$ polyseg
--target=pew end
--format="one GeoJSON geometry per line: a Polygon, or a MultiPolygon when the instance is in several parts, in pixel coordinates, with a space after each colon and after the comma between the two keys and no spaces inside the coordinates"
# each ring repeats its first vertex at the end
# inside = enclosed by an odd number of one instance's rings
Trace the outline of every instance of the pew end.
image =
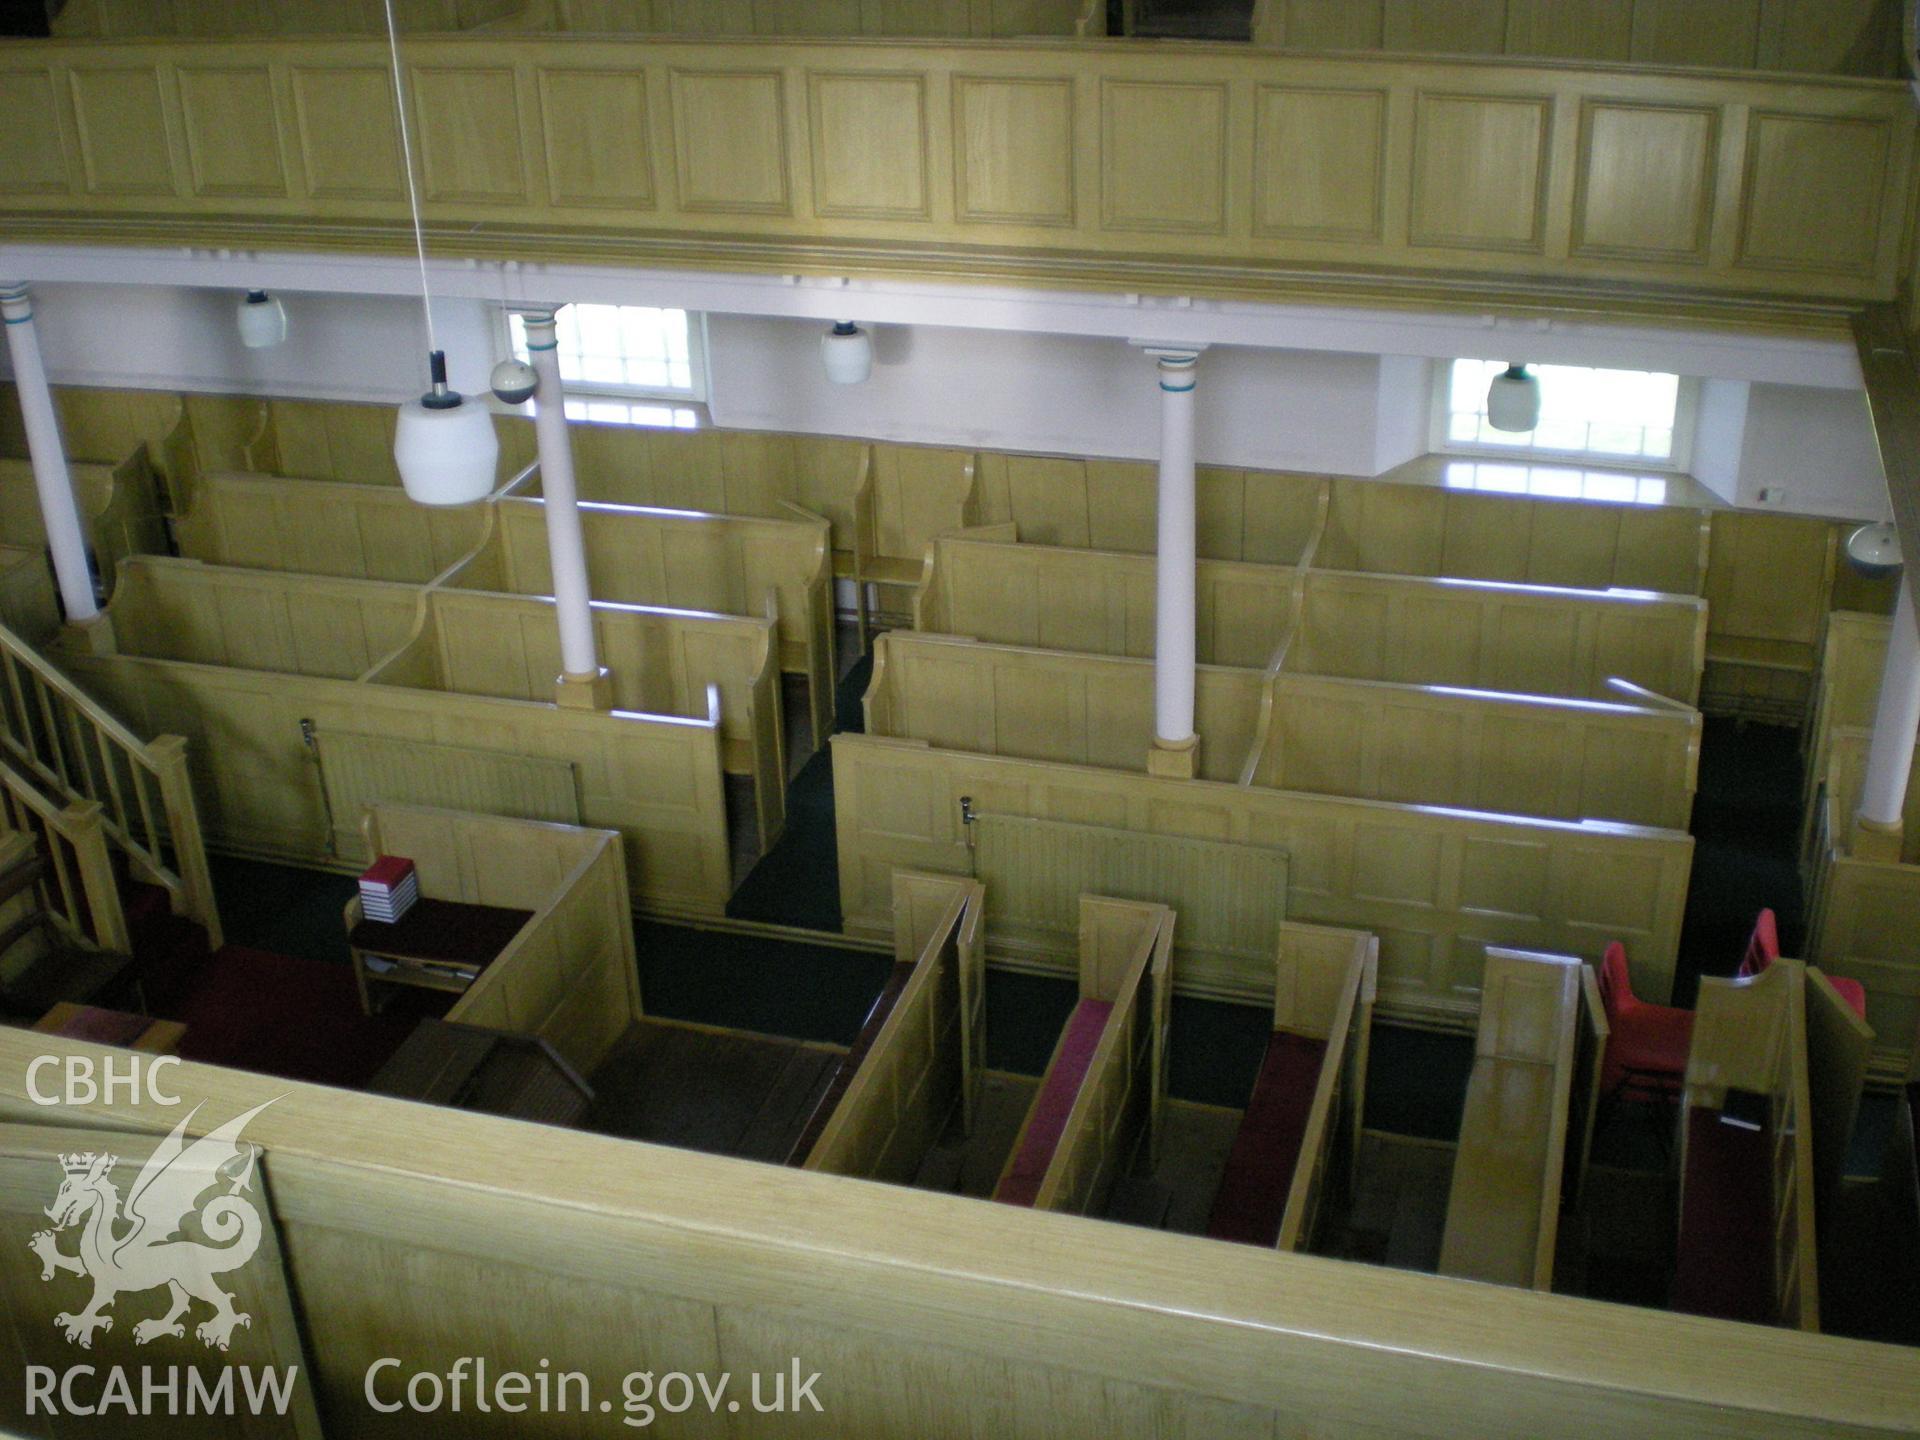
{"type": "Polygon", "coordinates": [[[1450,1190],[1439,1267],[1442,1274],[1539,1290],[1552,1289],[1582,983],[1580,962],[1572,957],[1488,947],[1480,1021],[1450,1190]]]}

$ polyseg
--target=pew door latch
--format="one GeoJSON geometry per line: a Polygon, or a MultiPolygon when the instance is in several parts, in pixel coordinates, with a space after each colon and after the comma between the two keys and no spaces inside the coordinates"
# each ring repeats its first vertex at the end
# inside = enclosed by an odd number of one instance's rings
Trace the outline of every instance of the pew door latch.
{"type": "Polygon", "coordinates": [[[959,800],[964,841],[969,853],[970,871],[974,869],[973,862],[976,850],[976,832],[973,828],[978,817],[973,807],[973,798],[969,795],[962,795],[959,800]]]}

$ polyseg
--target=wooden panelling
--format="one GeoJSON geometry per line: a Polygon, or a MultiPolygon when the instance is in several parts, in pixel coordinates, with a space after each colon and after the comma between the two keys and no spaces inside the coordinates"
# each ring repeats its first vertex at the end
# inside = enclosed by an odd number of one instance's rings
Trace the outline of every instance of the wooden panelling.
{"type": "Polygon", "coordinates": [[[1261,86],[1255,99],[1256,151],[1253,196],[1255,233],[1279,237],[1375,241],[1381,239],[1383,192],[1382,152],[1388,100],[1386,91],[1327,91],[1261,86]]]}
{"type": "MultiPolygon", "coordinates": [[[[844,44],[821,40],[632,40],[486,35],[410,42],[420,164],[437,225],[462,225],[470,254],[524,259],[562,242],[570,259],[711,266],[714,240],[751,244],[767,265],[895,275],[921,265],[929,247],[972,250],[1000,278],[1058,280],[1062,264],[1099,283],[1139,287],[1137,262],[1150,257],[1159,289],[1253,296],[1303,293],[1301,271],[1337,264],[1340,289],[1373,295],[1411,275],[1434,291],[1465,273],[1538,297],[1611,279],[1738,295],[1748,321],[1754,297],[1849,302],[1893,295],[1916,125],[1899,86],[1379,56],[1324,57],[1189,46],[844,44]]],[[[397,248],[405,219],[392,88],[376,43],[333,41],[43,43],[0,73],[23,118],[0,147],[0,206],[20,240],[64,233],[76,215],[140,225],[142,241],[253,246],[261,222],[307,222],[318,245],[397,248]]],[[[1439,9],[1396,4],[1392,24],[1437,44],[1453,27],[1439,9]]],[[[1023,21],[978,0],[960,18],[967,33],[1023,21]]],[[[862,3],[862,34],[890,33],[903,11],[862,3]]],[[[1656,303],[1622,288],[1623,307],[1656,303]]]]}
{"type": "Polygon", "coordinates": [[[7,124],[0,128],[0,194],[56,194],[67,188],[66,164],[63,156],[52,79],[46,70],[21,68],[0,71],[0,113],[7,115],[7,124]]]}
{"type": "Polygon", "coordinates": [[[1868,273],[1876,254],[1891,142],[1890,128],[1882,121],[1821,118],[1757,111],[1750,120],[1747,144],[1746,200],[1740,235],[1740,263],[1753,268],[1816,269],[1845,273],[1868,273]],[[1851,217],[1844,233],[1807,225],[1809,214],[1851,217]]]}
{"type": "Polygon", "coordinates": [[[256,116],[277,116],[272,76],[266,67],[182,66],[176,70],[193,194],[204,196],[246,196],[285,197],[287,188],[278,124],[272,125],[269,144],[259,143],[269,135],[251,131],[248,122],[256,116]]]}
{"type": "MultiPolygon", "coordinates": [[[[1693,842],[1685,833],[1610,824],[1541,821],[1111,772],[1078,766],[977,754],[842,732],[833,741],[842,910],[851,934],[891,933],[890,870],[895,864],[965,874],[971,861],[958,803],[964,795],[983,813],[1095,824],[1147,834],[1222,840],[1282,849],[1288,856],[1288,919],[1365,929],[1379,935],[1382,1002],[1406,1011],[1456,1019],[1473,1014],[1487,944],[1597,957],[1611,939],[1624,939],[1634,957],[1636,993],[1664,999],[1670,988],[1693,842]]],[[[1226,993],[1243,993],[1267,974],[1271,963],[1217,981],[1226,993]]],[[[1004,894],[1000,904],[1026,905],[1030,900],[1004,894]]],[[[1038,873],[1012,883],[1044,883],[1038,873]]]]}
{"type": "Polygon", "coordinates": [[[1227,91],[1225,85],[1149,83],[1109,80],[1102,83],[1102,210],[1105,227],[1119,231],[1224,233],[1226,226],[1228,116],[1227,91]]]}
{"type": "Polygon", "coordinates": [[[1359,50],[1379,47],[1383,42],[1383,0],[1274,0],[1282,15],[1282,40],[1288,47],[1312,50],[1359,50]]]}
{"type": "Polygon", "coordinates": [[[783,76],[776,71],[675,70],[670,76],[679,207],[689,212],[789,214],[791,202],[783,76]]]}
{"type": "Polygon", "coordinates": [[[1071,78],[999,79],[956,74],[953,80],[956,217],[960,222],[1071,226],[1075,217],[1074,172],[1074,85],[1071,78]]]}
{"type": "Polygon", "coordinates": [[[1506,14],[1510,0],[1383,0],[1383,48],[1392,51],[1473,54],[1499,53],[1505,42],[1506,14]]]}
{"type": "Polygon", "coordinates": [[[1416,246],[1470,249],[1538,251],[1544,239],[1550,104],[1547,99],[1422,93],[1417,103],[1410,240],[1416,246]]]}
{"type": "Polygon", "coordinates": [[[405,178],[391,76],[387,70],[372,66],[293,65],[289,68],[308,193],[316,200],[402,200],[405,194],[405,178]]]}
{"type": "Polygon", "coordinates": [[[1858,980],[1867,992],[1867,1021],[1874,1033],[1876,1066],[1883,1078],[1920,1079],[1920,928],[1913,923],[1920,906],[1920,865],[1879,863],[1855,859],[1836,846],[1815,857],[1815,901],[1809,919],[1807,946],[1809,959],[1830,974],[1858,980]]]}
{"type": "Polygon", "coordinates": [[[357,817],[327,814],[322,781],[301,725],[418,747],[417,765],[391,767],[403,790],[362,797],[508,814],[516,783],[504,769],[443,766],[438,752],[449,749],[574,767],[582,822],[623,833],[634,902],[681,913],[719,915],[732,888],[718,721],[608,714],[523,702],[139,657],[67,654],[61,666],[140,734],[180,733],[189,740],[197,798],[209,840],[228,849],[312,866],[365,864],[357,817]],[[447,794],[448,776],[458,773],[483,787],[465,795],[447,794]]]}
{"type": "MultiPolygon", "coordinates": [[[[762,1398],[798,1357],[824,1413],[708,1415],[704,1404],[652,1422],[678,1436],[979,1434],[1018,1440],[1060,1435],[1242,1440],[1288,1434],[1375,1440],[1451,1427],[1487,1440],[1522,1440],[1567,1431],[1596,1440],[1783,1434],[1864,1436],[1908,1429],[1920,1392],[1905,1349],[1551,1296],[1522,1296],[1375,1265],[1350,1265],[825,1176],[186,1063],[166,1077],[177,1093],[205,1101],[204,1126],[271,1101],[246,1132],[260,1146],[287,1271],[309,1347],[303,1368],[334,1436],[460,1440],[511,1433],[525,1416],[460,1412],[375,1414],[365,1401],[370,1366],[383,1357],[407,1356],[399,1369],[373,1371],[382,1404],[401,1403],[412,1374],[447,1375],[457,1356],[486,1356],[488,1375],[577,1372],[616,1412],[575,1426],[610,1431],[626,1412],[623,1378],[636,1370],[762,1379],[762,1398]]],[[[26,1249],[60,1174],[42,1150],[0,1241],[18,1259],[2,1292],[10,1334],[32,1328],[64,1347],[49,1322],[57,1303],[26,1249]]],[[[41,1053],[105,1063],[114,1051],[10,1029],[0,1032],[0,1110],[20,1127],[46,1125],[26,1090],[27,1065],[41,1053]]],[[[164,1136],[180,1112],[125,1088],[60,1112],[67,1124],[164,1136]]],[[[153,1357],[124,1321],[98,1337],[86,1363],[135,1370],[153,1357]]],[[[22,1391],[7,1390],[0,1423],[26,1430],[22,1391]]]]}
{"type": "Polygon", "coordinates": [[[1574,244],[1579,253],[1653,260],[1705,260],[1712,212],[1717,151],[1717,115],[1712,109],[1685,107],[1662,108],[1590,102],[1583,111],[1574,244]]]}
{"type": "Polygon", "coordinates": [[[912,220],[928,219],[930,190],[926,120],[926,80],[919,74],[815,73],[808,76],[811,123],[814,211],[820,216],[912,220]]]}
{"type": "MultiPolygon", "coordinates": [[[[86,190],[96,196],[173,196],[173,141],[168,132],[168,109],[162,94],[160,76],[153,66],[125,66],[73,67],[68,74],[86,190]]],[[[251,117],[257,127],[271,117],[256,112],[251,117]]]]}
{"type": "Polygon", "coordinates": [[[540,70],[538,80],[549,197],[554,205],[652,209],[655,202],[646,75],[641,72],[552,67],[540,70]]]}
{"type": "Polygon", "coordinates": [[[527,198],[514,69],[504,68],[415,66],[412,71],[414,122],[424,200],[447,202],[467,202],[485,205],[522,203],[527,198]]]}

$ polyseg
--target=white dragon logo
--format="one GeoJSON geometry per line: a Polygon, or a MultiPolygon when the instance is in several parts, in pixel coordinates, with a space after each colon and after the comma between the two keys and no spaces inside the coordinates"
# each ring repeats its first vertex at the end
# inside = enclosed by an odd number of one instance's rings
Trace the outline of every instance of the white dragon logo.
{"type": "Polygon", "coordinates": [[[118,1157],[103,1153],[63,1154],[59,1157],[65,1176],[52,1205],[43,1211],[54,1225],[33,1235],[27,1247],[41,1259],[43,1282],[63,1271],[92,1278],[95,1288],[90,1303],[79,1313],[60,1313],[53,1321],[69,1341],[90,1349],[95,1331],[110,1331],[113,1318],[105,1312],[118,1295],[168,1287],[171,1305],[164,1316],[139,1322],[133,1328],[135,1342],[143,1345],[162,1336],[185,1337],[180,1318],[195,1298],[212,1306],[215,1313],[194,1331],[207,1346],[227,1351],[235,1326],[250,1326],[251,1315],[234,1310],[233,1296],[221,1290],[214,1277],[243,1267],[258,1248],[263,1223],[253,1203],[242,1192],[249,1190],[259,1147],[237,1140],[242,1128],[272,1101],[267,1101],[188,1145],[182,1137],[198,1106],[153,1151],[123,1202],[110,1177],[118,1157]],[[197,1208],[198,1228],[212,1245],[185,1238],[181,1231],[205,1191],[222,1182],[228,1187],[197,1208]],[[58,1235],[84,1221],[76,1255],[59,1250],[58,1235]]]}

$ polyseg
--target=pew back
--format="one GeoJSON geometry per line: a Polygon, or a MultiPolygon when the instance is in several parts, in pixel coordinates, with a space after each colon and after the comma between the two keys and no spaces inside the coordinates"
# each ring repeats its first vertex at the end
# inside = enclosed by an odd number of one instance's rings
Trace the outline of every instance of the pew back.
{"type": "MultiPolygon", "coordinates": [[[[724,516],[589,503],[581,507],[583,537],[595,594],[610,601],[745,616],[766,616],[771,596],[780,639],[780,669],[808,679],[815,740],[831,731],[834,643],[828,527],[824,520],[724,516]]],[[[483,548],[448,578],[452,588],[550,595],[552,581],[542,501],[506,496],[494,502],[495,525],[483,548]]]]}
{"type": "MultiPolygon", "coordinates": [[[[833,740],[841,904],[849,934],[891,935],[891,868],[902,863],[945,873],[971,873],[973,862],[961,801],[991,815],[1109,829],[1127,836],[1259,847],[1285,854],[1287,871],[1284,918],[1367,930],[1379,937],[1381,1004],[1395,1013],[1456,1021],[1473,1017],[1487,944],[1597,957],[1611,937],[1623,936],[1636,956],[1636,985],[1647,998],[1665,1000],[1670,990],[1693,841],[1681,832],[1590,822],[1534,820],[1137,775],[933,748],[919,742],[843,734],[833,740]]],[[[1263,938],[1258,958],[1230,951],[1182,952],[1183,985],[1198,992],[1263,994],[1273,954],[1263,938]]],[[[989,879],[996,913],[1044,910],[1053,867],[1009,865],[989,879]]],[[[1238,902],[1222,893],[1198,908],[1226,917],[1238,902]]]]}
{"type": "Polygon", "coordinates": [[[1540,1290],[1551,1289],[1574,1072],[1582,967],[1574,958],[1488,947],[1482,993],[1482,1011],[1451,1183],[1439,1265],[1442,1274],[1540,1290]]]}
{"type": "Polygon", "coordinates": [[[152,658],[348,680],[360,678],[410,639],[422,623],[423,592],[410,585],[208,565],[198,560],[141,555],[123,565],[121,586],[108,610],[115,644],[122,653],[152,658]]]}
{"type": "Polygon", "coordinates": [[[929,1146],[936,1142],[958,1104],[969,1129],[984,1050],[984,1001],[983,886],[963,879],[902,870],[894,873],[896,962],[912,963],[915,969],[804,1162],[807,1170],[909,1183],[929,1146]]]}
{"type": "MultiPolygon", "coordinates": [[[[367,807],[363,823],[367,853],[403,855],[414,861],[422,894],[433,898],[533,911],[529,922],[454,1004],[446,1019],[542,1039],[581,1073],[591,1073],[642,1010],[621,838],[616,832],[423,807],[379,804],[367,807]]],[[[349,902],[349,927],[358,918],[358,897],[349,902]]]]}
{"type": "Polygon", "coordinates": [[[477,549],[491,524],[491,506],[429,507],[411,502],[399,488],[231,473],[211,473],[195,484],[186,513],[176,518],[174,528],[182,555],[211,563],[319,575],[422,584],[434,579],[477,549]]]}
{"type": "Polygon", "coordinates": [[[0,544],[0,624],[33,645],[43,644],[58,630],[62,619],[55,583],[47,555],[42,548],[0,544]]]}
{"type": "Polygon", "coordinates": [[[61,665],[141,734],[177,733],[188,738],[198,801],[209,837],[225,849],[306,864],[358,869],[366,853],[357,822],[360,800],[383,800],[523,816],[557,772],[580,821],[623,834],[634,903],[670,913],[719,914],[731,892],[731,867],[717,713],[701,719],[604,713],[517,701],[127,656],[61,655],[61,665]],[[374,764],[355,773],[351,786],[316,762],[311,737],[335,735],[370,738],[374,764]]]}
{"type": "Polygon", "coordinates": [[[1831,797],[1824,805],[1823,843],[1816,850],[1813,895],[1807,926],[1808,954],[1824,971],[1858,980],[1867,992],[1867,1021],[1876,1037],[1872,1071],[1880,1080],[1920,1080],[1920,927],[1913,922],[1920,909],[1920,864],[1869,861],[1852,856],[1827,827],[1843,823],[1844,812],[1831,797]]]}

